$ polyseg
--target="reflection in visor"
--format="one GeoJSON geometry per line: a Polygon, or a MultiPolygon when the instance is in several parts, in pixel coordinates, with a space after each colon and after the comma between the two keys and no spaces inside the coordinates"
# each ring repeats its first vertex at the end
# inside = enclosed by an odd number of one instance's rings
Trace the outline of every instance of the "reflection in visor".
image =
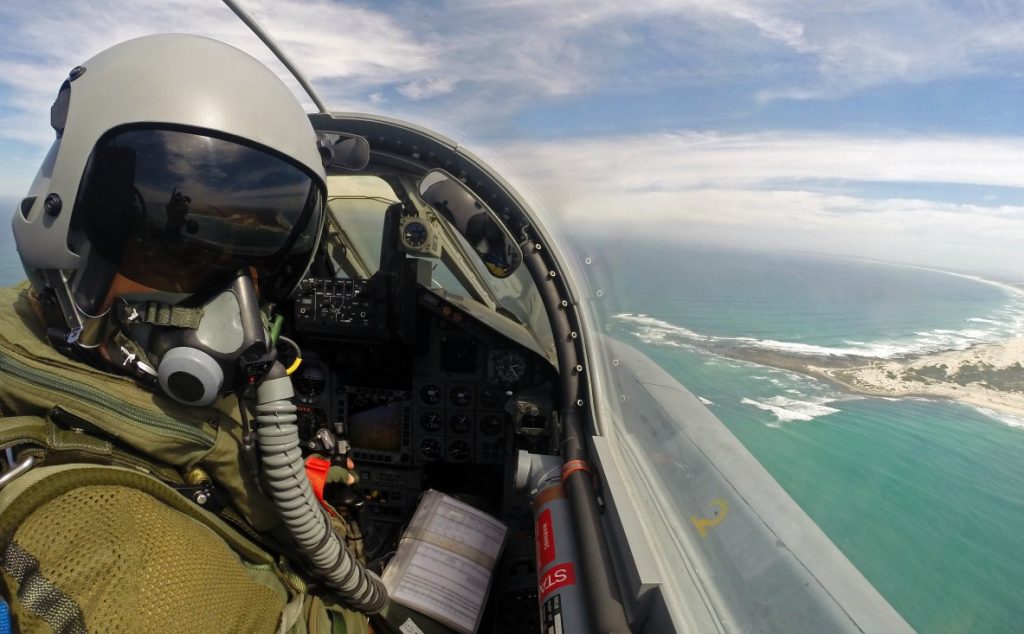
{"type": "Polygon", "coordinates": [[[125,277],[156,290],[189,294],[225,283],[239,268],[254,267],[260,277],[262,293],[278,299],[288,294],[305,271],[315,248],[322,222],[321,196],[315,179],[295,165],[265,151],[223,139],[172,130],[128,129],[108,137],[98,145],[90,159],[73,223],[84,230],[94,250],[108,260],[125,277]]]}

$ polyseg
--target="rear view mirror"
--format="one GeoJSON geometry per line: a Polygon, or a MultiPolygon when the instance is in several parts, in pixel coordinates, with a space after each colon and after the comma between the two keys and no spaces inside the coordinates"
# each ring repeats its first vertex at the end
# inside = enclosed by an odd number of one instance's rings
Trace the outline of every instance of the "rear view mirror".
{"type": "Polygon", "coordinates": [[[349,171],[359,171],[367,166],[370,155],[370,149],[368,141],[362,136],[339,133],[322,133],[317,133],[317,146],[325,167],[331,167],[343,169],[349,171]]]}
{"type": "Polygon", "coordinates": [[[522,251],[508,230],[491,209],[463,183],[442,169],[432,169],[420,181],[418,190],[421,198],[430,205],[456,229],[476,252],[492,275],[499,278],[509,277],[520,265],[523,258],[522,251]]]}

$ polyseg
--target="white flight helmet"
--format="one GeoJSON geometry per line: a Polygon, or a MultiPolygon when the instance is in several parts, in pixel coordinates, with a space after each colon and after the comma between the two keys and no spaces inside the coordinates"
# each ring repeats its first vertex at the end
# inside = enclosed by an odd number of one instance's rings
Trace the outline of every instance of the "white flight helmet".
{"type": "Polygon", "coordinates": [[[14,212],[13,231],[19,254],[42,307],[50,343],[71,356],[128,372],[157,384],[174,399],[187,404],[208,405],[218,397],[262,380],[276,355],[260,311],[261,297],[278,302],[290,293],[307,270],[315,254],[324,222],[325,173],[316,135],[300,104],[279,78],[257,60],[226,44],[200,37],[176,34],[143,37],[113,46],[72,70],[51,110],[51,123],[58,135],[26,197],[14,212]]]}
{"type": "Polygon", "coordinates": [[[324,168],[311,124],[298,101],[280,79],[260,62],[231,46],[207,38],[179,34],[140,37],[111,47],[72,70],[51,110],[51,123],[58,134],[25,199],[15,211],[12,224],[18,252],[34,288],[55,295],[72,331],[75,313],[87,317],[101,309],[115,273],[167,297],[183,297],[224,284],[241,269],[255,270],[261,295],[275,299],[288,295],[309,266],[323,225],[324,168]]]}

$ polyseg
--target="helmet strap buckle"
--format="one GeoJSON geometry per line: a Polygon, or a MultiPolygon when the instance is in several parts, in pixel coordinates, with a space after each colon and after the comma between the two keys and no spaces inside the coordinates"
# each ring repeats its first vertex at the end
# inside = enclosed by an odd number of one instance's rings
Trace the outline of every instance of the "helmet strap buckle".
{"type": "Polygon", "coordinates": [[[52,342],[56,336],[64,340],[61,343],[63,347],[76,344],[84,328],[82,314],[77,307],[71,295],[66,276],[63,271],[56,269],[48,269],[43,272],[49,297],[44,298],[42,303],[47,313],[47,333],[52,342]],[[59,326],[50,315],[58,308],[63,328],[59,326]]]}

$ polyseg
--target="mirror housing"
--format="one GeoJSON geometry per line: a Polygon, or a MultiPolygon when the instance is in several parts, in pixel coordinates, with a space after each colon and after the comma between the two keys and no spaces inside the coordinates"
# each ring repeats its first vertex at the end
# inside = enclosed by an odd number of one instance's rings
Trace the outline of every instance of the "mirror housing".
{"type": "Polygon", "coordinates": [[[507,228],[481,199],[461,181],[442,169],[436,168],[427,172],[419,182],[418,191],[420,197],[446,219],[457,232],[463,236],[480,258],[491,275],[498,278],[508,277],[521,265],[523,258],[522,250],[507,228]]]}
{"type": "Polygon", "coordinates": [[[329,133],[319,132],[317,136],[317,147],[323,161],[324,166],[328,168],[334,167],[350,171],[360,171],[365,168],[369,161],[370,155],[370,147],[366,138],[356,135],[333,132],[329,133]]]}

